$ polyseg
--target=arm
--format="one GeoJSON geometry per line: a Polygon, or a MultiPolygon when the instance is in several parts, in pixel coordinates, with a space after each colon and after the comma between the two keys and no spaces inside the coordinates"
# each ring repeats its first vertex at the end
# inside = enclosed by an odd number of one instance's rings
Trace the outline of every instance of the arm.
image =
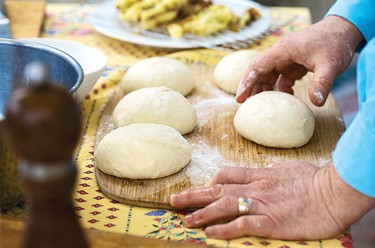
{"type": "Polygon", "coordinates": [[[350,185],[367,196],[375,197],[375,71],[375,38],[367,42],[366,46],[360,55],[357,66],[357,77],[359,110],[355,118],[349,127],[340,139],[333,154],[333,160],[338,174],[350,185]]]}
{"type": "Polygon", "coordinates": [[[375,31],[374,27],[375,23],[375,14],[374,16],[375,2],[372,0],[338,0],[332,7],[328,12],[326,16],[330,16],[332,15],[339,16],[351,22],[355,26],[356,26],[363,36],[366,41],[370,41],[371,39],[375,37],[375,31]]]}
{"type": "Polygon", "coordinates": [[[312,103],[318,106],[323,106],[330,91],[335,77],[345,70],[351,61],[355,50],[364,41],[368,41],[375,37],[375,16],[372,11],[375,7],[375,2],[371,0],[338,0],[329,11],[326,18],[320,22],[311,26],[305,30],[298,32],[286,37],[278,42],[261,57],[256,61],[250,65],[239,85],[236,100],[241,103],[245,101],[247,97],[260,91],[272,89],[272,85],[276,84],[278,89],[285,92],[293,93],[292,87],[296,79],[303,77],[308,71],[315,72],[309,90],[309,96],[312,103]]]}
{"type": "Polygon", "coordinates": [[[263,90],[270,90],[276,83],[278,90],[293,94],[292,88],[296,80],[301,78],[309,71],[314,73],[309,90],[309,96],[312,103],[318,106],[322,106],[325,102],[336,76],[345,70],[349,65],[354,55],[355,50],[359,43],[363,41],[362,35],[356,27],[350,22],[338,16],[328,16],[323,20],[309,27],[302,31],[294,33],[282,39],[265,52],[259,58],[249,65],[245,74],[240,83],[237,93],[236,100],[241,103],[245,101],[248,96],[258,93],[263,90]]]}
{"type": "Polygon", "coordinates": [[[323,20],[311,26],[300,32],[297,32],[285,37],[275,44],[249,66],[239,85],[237,93],[236,100],[241,103],[245,101],[248,96],[258,93],[263,90],[271,90],[276,83],[277,89],[288,93],[293,93],[292,87],[297,79],[302,78],[308,71],[315,72],[309,88],[309,97],[312,103],[318,106],[322,106],[325,102],[335,78],[339,74],[347,68],[351,61],[354,55],[356,47],[363,41],[363,37],[360,31],[350,22],[338,16],[328,16],[323,20]]]}
{"type": "Polygon", "coordinates": [[[349,225],[357,220],[368,211],[375,206],[375,199],[362,194],[345,183],[337,174],[333,166],[320,169],[306,162],[289,162],[291,163],[277,164],[270,168],[253,169],[237,167],[227,167],[219,170],[211,182],[211,186],[182,192],[171,197],[171,205],[178,208],[195,207],[204,207],[185,218],[184,224],[191,228],[211,225],[204,230],[210,238],[227,239],[252,235],[291,240],[309,240],[329,238],[339,234],[349,225]],[[252,199],[249,214],[239,216],[238,205],[238,197],[246,197],[252,199]],[[231,220],[225,224],[216,224],[224,220],[231,220]]]}
{"type": "MultiPolygon", "coordinates": [[[[233,167],[221,169],[212,180],[211,186],[182,192],[171,197],[171,205],[178,208],[197,207],[203,208],[185,217],[185,225],[189,227],[212,225],[206,229],[206,233],[209,237],[226,239],[248,235],[253,235],[287,239],[320,239],[334,236],[342,232],[344,228],[357,220],[375,206],[375,72],[375,40],[367,41],[368,43],[360,57],[358,67],[358,75],[359,113],[352,124],[340,140],[333,155],[334,166],[321,169],[304,162],[294,162],[275,165],[271,168],[253,169],[233,167]],[[252,198],[249,214],[239,216],[238,197],[252,198]],[[215,224],[223,220],[231,220],[225,224],[215,224]]],[[[315,47],[314,51],[319,51],[313,60],[309,57],[304,60],[298,53],[305,55],[310,53],[296,42],[300,37],[296,36],[291,40],[291,49],[287,42],[282,46],[274,48],[250,67],[249,82],[245,91],[238,95],[237,100],[245,100],[246,94],[252,92],[255,87],[261,90],[265,86],[262,80],[269,80],[280,74],[291,82],[298,75],[302,75],[306,67],[301,68],[299,64],[292,60],[291,54],[302,61],[312,62],[320,56],[325,56],[320,47],[315,47]],[[291,73],[286,70],[276,71],[278,65],[283,68],[280,61],[293,68],[291,73]],[[294,48],[300,48],[299,52],[294,52],[294,48]],[[262,68],[271,68],[268,72],[262,68]],[[278,60],[279,56],[286,56],[278,60]]],[[[317,26],[312,26],[309,32],[299,34],[305,38],[311,35],[319,45],[330,46],[323,42],[325,35],[318,40],[316,31],[321,31],[330,38],[329,33],[324,33],[323,26],[335,28],[333,24],[335,20],[349,29],[343,29],[343,35],[353,32],[349,42],[352,53],[357,45],[363,40],[362,34],[349,22],[339,17],[332,16],[327,18],[317,26]]],[[[333,59],[337,60],[340,54],[335,51],[333,59]]],[[[326,58],[321,61],[329,66],[330,62],[326,58]]],[[[332,39],[338,46],[342,45],[339,40],[332,39]]],[[[320,86],[318,82],[313,80],[312,85],[320,86]]],[[[319,64],[314,64],[319,68],[319,64]]],[[[325,75],[334,75],[329,73],[325,75]]]]}

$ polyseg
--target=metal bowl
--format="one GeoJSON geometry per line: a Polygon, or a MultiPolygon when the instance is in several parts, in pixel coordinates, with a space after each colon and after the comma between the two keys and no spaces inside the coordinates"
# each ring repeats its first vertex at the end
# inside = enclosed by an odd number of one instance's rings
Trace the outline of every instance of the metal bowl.
{"type": "Polygon", "coordinates": [[[84,73],[84,78],[82,83],[78,89],[76,93],[76,98],[79,100],[83,100],[85,97],[93,87],[101,75],[105,68],[107,64],[107,57],[99,50],[90,46],[83,44],[78,42],[60,39],[52,38],[26,38],[22,40],[35,42],[47,45],[56,48],[65,52],[70,55],[78,61],[82,68],[84,73]]]}
{"type": "Polygon", "coordinates": [[[48,71],[52,81],[58,84],[65,86],[70,92],[75,93],[83,81],[83,71],[79,63],[69,55],[62,51],[49,46],[33,42],[9,39],[0,39],[0,112],[0,120],[3,118],[5,105],[11,92],[14,88],[28,84],[24,72],[26,65],[32,62],[37,61],[46,65],[48,71]]]}
{"type": "Polygon", "coordinates": [[[6,104],[11,93],[15,88],[26,85],[28,82],[24,72],[26,65],[32,62],[39,62],[45,64],[47,70],[51,79],[54,83],[62,85],[67,88],[70,92],[75,93],[81,84],[83,79],[83,71],[79,63],[69,55],[55,48],[32,42],[8,39],[0,39],[0,132],[0,210],[6,210],[11,208],[16,205],[19,201],[23,199],[23,195],[18,184],[16,169],[17,161],[16,155],[13,150],[4,137],[5,134],[3,118],[6,104]]]}

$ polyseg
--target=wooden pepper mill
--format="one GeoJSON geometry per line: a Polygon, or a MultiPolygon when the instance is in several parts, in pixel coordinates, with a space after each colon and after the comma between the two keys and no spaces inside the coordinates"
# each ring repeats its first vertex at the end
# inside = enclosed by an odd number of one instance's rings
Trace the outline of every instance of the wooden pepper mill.
{"type": "Polygon", "coordinates": [[[26,197],[29,215],[23,240],[22,247],[48,248],[53,247],[73,247],[82,248],[89,247],[81,229],[73,207],[72,198],[72,189],[74,185],[77,171],[72,159],[74,149],[80,136],[81,121],[79,109],[71,94],[66,89],[51,82],[43,65],[39,64],[31,64],[27,73],[29,80],[29,87],[22,87],[15,90],[9,99],[6,111],[5,124],[9,138],[19,158],[18,175],[26,197]]]}

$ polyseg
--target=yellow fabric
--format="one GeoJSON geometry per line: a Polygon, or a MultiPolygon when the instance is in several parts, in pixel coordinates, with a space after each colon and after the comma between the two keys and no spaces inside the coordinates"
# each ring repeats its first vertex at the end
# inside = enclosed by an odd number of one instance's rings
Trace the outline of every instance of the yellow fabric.
{"type": "MultiPolygon", "coordinates": [[[[151,209],[125,205],[108,198],[101,193],[97,186],[95,177],[93,156],[96,131],[101,115],[101,111],[109,99],[110,94],[121,79],[127,68],[133,63],[146,57],[166,55],[190,63],[198,62],[214,65],[227,53],[223,52],[203,49],[176,52],[176,51],[149,48],[123,42],[106,37],[96,32],[89,23],[88,19],[93,10],[93,6],[83,5],[61,4],[48,4],[47,9],[47,18],[42,36],[55,38],[66,39],[83,43],[103,51],[108,56],[108,64],[107,68],[93,89],[81,104],[84,117],[84,123],[83,136],[77,150],[76,158],[79,170],[78,182],[73,197],[80,220],[83,227],[114,232],[124,233],[160,239],[177,240],[214,245],[218,247],[323,247],[351,247],[351,238],[349,232],[331,240],[291,242],[252,237],[249,237],[227,241],[207,239],[201,229],[190,229],[183,227],[182,222],[185,213],[176,211],[169,211],[158,209],[151,209]]],[[[258,50],[263,50],[267,48],[283,35],[307,26],[311,22],[308,10],[304,8],[272,8],[272,15],[276,16],[282,12],[296,15],[296,20],[291,24],[273,33],[255,44],[252,48],[258,50]]],[[[319,225],[319,223],[311,223],[311,225],[319,225]]]]}

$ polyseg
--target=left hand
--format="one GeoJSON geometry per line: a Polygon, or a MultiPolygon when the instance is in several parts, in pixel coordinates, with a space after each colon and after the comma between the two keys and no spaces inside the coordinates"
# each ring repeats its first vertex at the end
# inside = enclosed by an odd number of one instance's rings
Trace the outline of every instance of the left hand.
{"type": "Polygon", "coordinates": [[[213,179],[210,186],[185,191],[171,196],[171,205],[177,208],[189,208],[204,207],[186,216],[184,222],[185,226],[193,228],[211,225],[205,229],[206,235],[211,238],[228,239],[244,236],[263,236],[274,238],[295,240],[320,239],[332,237],[343,232],[348,225],[355,221],[371,208],[374,203],[374,199],[369,199],[350,187],[338,176],[333,167],[321,169],[306,162],[298,161],[280,164],[276,164],[271,168],[254,169],[239,167],[227,167],[220,169],[213,179]],[[238,197],[244,197],[252,200],[248,214],[240,215],[238,207],[238,197]],[[220,221],[229,221],[228,223],[216,224],[220,221]]]}

